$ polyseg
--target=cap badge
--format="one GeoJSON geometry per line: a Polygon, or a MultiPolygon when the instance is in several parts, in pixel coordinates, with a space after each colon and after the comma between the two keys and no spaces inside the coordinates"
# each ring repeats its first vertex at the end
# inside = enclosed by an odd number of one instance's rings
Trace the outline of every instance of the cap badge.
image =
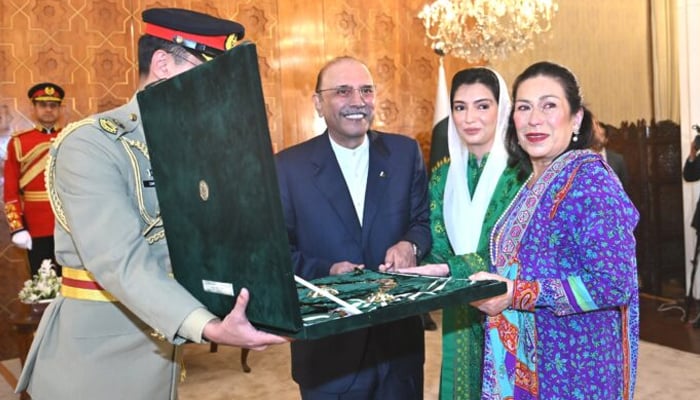
{"type": "Polygon", "coordinates": [[[118,130],[117,126],[113,120],[104,118],[100,118],[99,120],[99,124],[102,129],[106,132],[110,133],[111,134],[116,134],[118,130]]]}
{"type": "Polygon", "coordinates": [[[55,93],[55,89],[53,87],[49,86],[47,86],[44,90],[45,94],[48,95],[53,95],[55,93]]]}
{"type": "Polygon", "coordinates": [[[182,44],[184,42],[184,38],[182,36],[178,35],[177,35],[173,38],[173,42],[178,44],[182,44]]]}
{"type": "Polygon", "coordinates": [[[231,34],[229,35],[228,35],[225,41],[224,48],[226,50],[233,48],[238,40],[238,35],[236,34],[231,34]]]}

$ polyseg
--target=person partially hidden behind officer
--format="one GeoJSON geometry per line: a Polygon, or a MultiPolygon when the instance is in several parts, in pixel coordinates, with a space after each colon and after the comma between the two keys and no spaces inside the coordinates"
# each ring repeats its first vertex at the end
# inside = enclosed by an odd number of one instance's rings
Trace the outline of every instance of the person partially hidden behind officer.
{"type": "MultiPolygon", "coordinates": [[[[222,320],[218,319],[174,279],[157,200],[137,96],[125,105],[69,125],[55,141],[47,167],[47,188],[56,216],[56,257],[63,266],[62,293],[45,310],[15,390],[27,390],[34,399],[72,400],[77,399],[173,399],[177,397],[177,385],[181,377],[181,345],[188,341],[202,343],[206,341],[260,350],[271,344],[287,343],[287,339],[256,330],[244,315],[250,294],[242,287],[233,310],[222,320]]],[[[244,28],[238,23],[183,9],[159,8],[144,11],[145,32],[138,44],[140,89],[177,75],[221,54],[244,35],[244,28]]]]}
{"type": "Polygon", "coordinates": [[[607,147],[609,140],[609,128],[603,123],[598,120],[597,117],[593,116],[593,140],[591,146],[592,150],[600,154],[603,158],[613,170],[622,184],[624,189],[627,190],[628,186],[628,176],[626,164],[623,155],[612,150],[607,147]]]}
{"type": "MultiPolygon", "coordinates": [[[[54,83],[44,82],[32,86],[28,91],[28,96],[32,103],[32,112],[37,125],[30,130],[14,134],[8,143],[6,160],[4,166],[4,187],[3,191],[6,215],[12,242],[15,246],[27,250],[31,275],[37,274],[43,260],[51,259],[54,264],[54,218],[45,186],[44,169],[51,143],[62,129],[57,125],[61,115],[61,106],[65,93],[61,87],[54,83]]],[[[60,266],[56,265],[57,274],[61,275],[60,266]]]]}

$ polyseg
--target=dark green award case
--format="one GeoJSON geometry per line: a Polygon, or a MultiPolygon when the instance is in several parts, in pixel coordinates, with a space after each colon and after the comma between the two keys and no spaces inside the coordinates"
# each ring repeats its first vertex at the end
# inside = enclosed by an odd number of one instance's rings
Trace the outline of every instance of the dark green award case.
{"type": "Polygon", "coordinates": [[[255,45],[245,41],[212,61],[142,91],[138,95],[173,271],[176,279],[214,314],[224,317],[232,308],[240,288],[247,287],[252,296],[246,313],[251,322],[260,329],[302,339],[318,338],[403,318],[452,305],[464,303],[505,293],[505,283],[483,282],[411,302],[387,306],[370,312],[306,326],[302,322],[277,181],[255,45]]]}

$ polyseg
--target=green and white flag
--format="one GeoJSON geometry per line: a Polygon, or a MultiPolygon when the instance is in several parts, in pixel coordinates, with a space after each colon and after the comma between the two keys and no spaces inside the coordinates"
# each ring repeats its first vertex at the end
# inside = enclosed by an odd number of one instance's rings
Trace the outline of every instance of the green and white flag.
{"type": "Polygon", "coordinates": [[[442,55],[439,60],[438,81],[435,103],[432,135],[430,151],[430,157],[428,171],[432,172],[433,167],[441,160],[449,155],[447,135],[448,119],[450,109],[448,92],[442,55]]]}

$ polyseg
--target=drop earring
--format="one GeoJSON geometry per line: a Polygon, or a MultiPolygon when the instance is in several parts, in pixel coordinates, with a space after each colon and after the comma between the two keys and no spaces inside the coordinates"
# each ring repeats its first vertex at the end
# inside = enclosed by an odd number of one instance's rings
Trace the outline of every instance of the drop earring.
{"type": "Polygon", "coordinates": [[[577,142],[579,138],[578,137],[579,133],[578,129],[577,129],[573,131],[572,141],[575,142],[577,142]]]}

